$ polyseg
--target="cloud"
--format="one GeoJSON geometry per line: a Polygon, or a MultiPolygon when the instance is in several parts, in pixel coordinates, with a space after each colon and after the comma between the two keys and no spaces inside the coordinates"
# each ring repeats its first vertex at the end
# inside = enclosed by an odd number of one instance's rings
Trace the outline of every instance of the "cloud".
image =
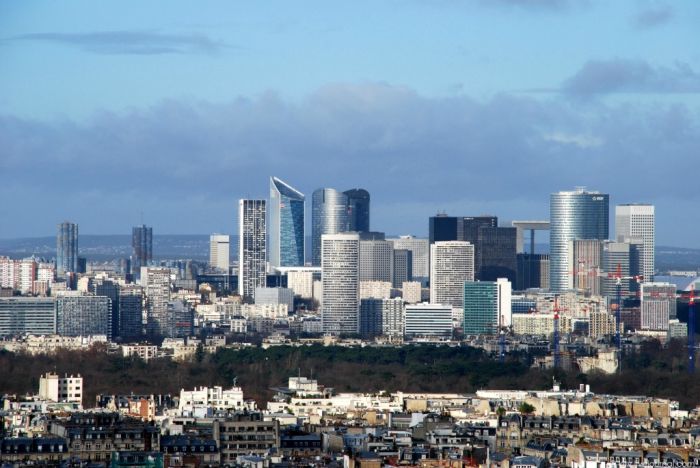
{"type": "MultiPolygon", "coordinates": [[[[436,98],[423,96],[410,88],[378,83],[342,83],[323,87],[300,101],[289,101],[274,93],[222,103],[175,100],[120,113],[102,112],[84,121],[24,119],[0,113],[0,198],[13,201],[2,206],[3,218],[14,222],[0,224],[0,238],[50,234],[61,219],[74,219],[85,233],[120,233],[139,221],[140,211],[159,233],[235,232],[236,199],[242,197],[267,197],[268,176],[276,175],[308,195],[319,187],[362,187],[371,191],[373,207],[372,228],[390,233],[426,234],[428,217],[443,208],[454,214],[495,213],[503,219],[548,218],[548,193],[581,185],[611,193],[616,201],[699,200],[694,185],[678,183],[678,177],[658,175],[696,160],[700,141],[700,127],[696,110],[684,105],[591,103],[584,108],[565,100],[499,95],[484,101],[458,95],[436,98]]],[[[684,231],[692,235],[700,226],[691,225],[684,231]]],[[[672,242],[660,229],[659,238],[672,242]]]]}
{"type": "Polygon", "coordinates": [[[138,55],[216,53],[226,46],[222,43],[200,34],[168,34],[150,31],[100,31],[98,32],[76,33],[65,33],[49,32],[25,34],[13,37],[12,40],[49,42],[78,48],[84,51],[101,54],[123,54],[138,55]]]}
{"type": "Polygon", "coordinates": [[[561,90],[569,95],[578,96],[587,96],[617,93],[700,93],[700,74],[694,70],[687,64],[680,62],[671,67],[665,67],[653,66],[642,60],[611,59],[613,60],[594,60],[586,62],[581,69],[563,83],[561,90]]]}
{"type": "Polygon", "coordinates": [[[672,19],[674,12],[672,8],[668,5],[657,5],[640,11],[633,17],[632,22],[635,27],[642,29],[650,29],[664,24],[668,22],[672,19]]]}

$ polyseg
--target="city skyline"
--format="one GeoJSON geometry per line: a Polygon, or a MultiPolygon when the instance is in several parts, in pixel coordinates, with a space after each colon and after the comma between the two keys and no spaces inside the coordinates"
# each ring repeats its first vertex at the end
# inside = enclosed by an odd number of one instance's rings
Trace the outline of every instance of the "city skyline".
{"type": "Polygon", "coordinates": [[[0,22],[4,32],[0,57],[7,66],[0,85],[0,169],[5,177],[0,196],[14,201],[2,207],[2,216],[14,220],[0,226],[0,238],[43,236],[64,218],[77,221],[84,233],[115,234],[145,221],[160,233],[185,234],[236,231],[228,213],[238,198],[264,197],[267,177],[277,175],[308,195],[318,187],[363,187],[372,194],[372,230],[423,235],[425,217],[437,213],[494,213],[504,220],[545,218],[547,194],[582,184],[611,194],[611,203],[653,203],[657,208],[657,240],[662,245],[693,247],[697,221],[687,216],[698,202],[691,184],[677,183],[673,173],[657,178],[658,167],[683,167],[695,159],[700,127],[698,122],[699,58],[693,47],[700,7],[696,2],[633,1],[607,2],[564,0],[525,2],[514,0],[468,2],[394,2],[333,6],[309,2],[307,8],[289,5],[240,7],[214,1],[211,8],[196,8],[184,2],[172,2],[166,13],[156,5],[139,5],[138,14],[122,2],[105,2],[100,6],[74,0],[56,5],[28,2],[6,4],[0,22]],[[674,229],[684,215],[689,229],[674,229]]]}

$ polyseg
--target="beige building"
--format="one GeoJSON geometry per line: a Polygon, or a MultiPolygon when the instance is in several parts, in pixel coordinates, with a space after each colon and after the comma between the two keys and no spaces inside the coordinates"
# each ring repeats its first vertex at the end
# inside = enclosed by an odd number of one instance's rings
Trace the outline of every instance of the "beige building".
{"type": "Polygon", "coordinates": [[[65,402],[82,403],[83,389],[83,378],[79,375],[75,376],[66,374],[63,378],[54,373],[47,373],[46,375],[42,375],[39,382],[39,397],[46,400],[57,402],[65,402]]]}

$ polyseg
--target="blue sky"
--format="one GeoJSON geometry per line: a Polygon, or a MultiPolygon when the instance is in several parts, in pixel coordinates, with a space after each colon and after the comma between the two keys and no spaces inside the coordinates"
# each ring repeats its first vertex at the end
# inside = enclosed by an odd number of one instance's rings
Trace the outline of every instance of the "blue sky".
{"type": "Polygon", "coordinates": [[[456,215],[495,213],[503,219],[548,218],[548,193],[581,185],[611,193],[611,203],[650,202],[658,205],[657,243],[694,247],[700,222],[687,215],[698,205],[697,182],[682,171],[700,158],[700,3],[695,1],[491,0],[382,1],[378,2],[126,2],[122,1],[0,2],[0,189],[2,218],[16,221],[0,224],[0,237],[51,235],[63,218],[78,222],[83,233],[121,233],[144,218],[158,233],[234,232],[237,197],[267,197],[268,177],[275,174],[307,194],[324,185],[343,189],[362,186],[372,193],[372,228],[393,233],[426,234],[428,217],[440,209],[456,215]]]}

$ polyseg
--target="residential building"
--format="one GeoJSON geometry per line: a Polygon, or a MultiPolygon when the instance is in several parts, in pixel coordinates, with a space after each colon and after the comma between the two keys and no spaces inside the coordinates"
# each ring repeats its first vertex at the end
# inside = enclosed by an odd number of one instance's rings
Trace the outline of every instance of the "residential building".
{"type": "Polygon", "coordinates": [[[148,335],[157,336],[166,336],[163,332],[171,327],[168,324],[168,304],[171,299],[171,273],[169,268],[142,267],[141,272],[141,282],[144,287],[146,312],[146,330],[148,335]]]}
{"type": "Polygon", "coordinates": [[[63,336],[77,336],[104,335],[111,340],[112,334],[111,299],[102,296],[65,295],[56,298],[56,333],[63,336]]]}
{"type": "Polygon", "coordinates": [[[269,230],[270,252],[270,263],[272,267],[304,266],[305,260],[305,195],[277,177],[270,177],[270,223],[269,230]]]}
{"type": "Polygon", "coordinates": [[[345,333],[357,333],[358,329],[359,299],[359,258],[360,242],[358,233],[345,233],[343,234],[323,234],[322,239],[321,259],[322,273],[322,316],[324,332],[336,334],[345,333]]]}
{"type": "Polygon", "coordinates": [[[238,292],[243,297],[254,298],[255,288],[266,286],[266,256],[267,252],[266,241],[266,200],[240,199],[239,204],[239,259],[238,292]]]}
{"type": "Polygon", "coordinates": [[[279,421],[275,420],[271,421],[264,420],[262,414],[257,412],[239,412],[222,419],[215,419],[213,423],[213,437],[217,442],[221,456],[221,465],[234,465],[239,457],[251,455],[264,456],[269,454],[275,448],[279,447],[280,434],[279,429],[279,421]]]}
{"type": "Polygon", "coordinates": [[[57,374],[53,373],[48,373],[41,376],[39,380],[39,398],[55,402],[72,402],[82,404],[83,394],[83,379],[80,374],[61,377],[57,374]]]}
{"type": "Polygon", "coordinates": [[[591,192],[582,187],[572,191],[564,191],[550,194],[550,289],[554,292],[560,292],[566,289],[569,283],[569,272],[573,270],[574,265],[569,264],[570,255],[569,250],[571,241],[577,239],[591,239],[604,240],[609,238],[609,195],[596,192],[591,192]]]}
{"type": "Polygon", "coordinates": [[[641,330],[663,330],[665,331],[669,329],[669,320],[676,318],[676,285],[669,283],[650,283],[641,283],[641,330]]]}
{"type": "Polygon", "coordinates": [[[7,336],[28,334],[37,335],[48,335],[56,333],[55,298],[38,298],[17,296],[15,297],[0,297],[0,336],[7,336]]]}

